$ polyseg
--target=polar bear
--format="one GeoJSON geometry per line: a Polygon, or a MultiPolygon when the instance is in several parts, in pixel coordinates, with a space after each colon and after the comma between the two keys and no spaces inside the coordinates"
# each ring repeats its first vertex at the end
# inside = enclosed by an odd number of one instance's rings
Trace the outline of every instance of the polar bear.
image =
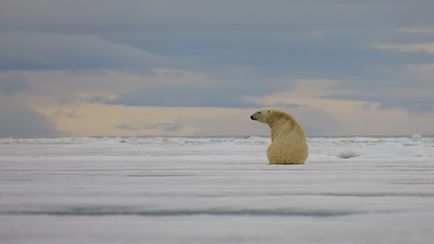
{"type": "Polygon", "coordinates": [[[270,164],[303,164],[308,156],[308,150],[307,141],[304,130],[294,117],[280,110],[272,108],[263,108],[249,117],[253,120],[256,120],[260,122],[268,124],[271,129],[271,144],[267,150],[267,154],[270,164]]]}

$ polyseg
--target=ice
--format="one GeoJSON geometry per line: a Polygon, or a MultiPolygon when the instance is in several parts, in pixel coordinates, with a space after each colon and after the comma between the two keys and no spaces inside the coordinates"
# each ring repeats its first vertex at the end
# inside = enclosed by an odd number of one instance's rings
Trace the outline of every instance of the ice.
{"type": "Polygon", "coordinates": [[[337,138],[325,137],[309,138],[310,155],[305,165],[267,165],[266,150],[271,140],[265,137],[203,138],[175,137],[114,137],[0,138],[0,243],[304,243],[432,243],[434,236],[434,137],[412,136],[406,137],[349,137],[337,138]]]}

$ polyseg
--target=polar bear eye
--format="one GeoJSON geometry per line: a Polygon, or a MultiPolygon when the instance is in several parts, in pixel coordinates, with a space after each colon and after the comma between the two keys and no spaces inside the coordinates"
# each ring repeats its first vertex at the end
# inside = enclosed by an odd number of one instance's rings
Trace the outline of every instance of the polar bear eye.
{"type": "Polygon", "coordinates": [[[261,114],[261,112],[258,112],[258,114],[261,114]]]}

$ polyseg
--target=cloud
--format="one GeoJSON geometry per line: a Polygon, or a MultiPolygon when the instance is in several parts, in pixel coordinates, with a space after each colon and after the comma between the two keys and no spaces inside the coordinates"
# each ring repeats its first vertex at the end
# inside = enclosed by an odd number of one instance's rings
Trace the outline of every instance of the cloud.
{"type": "Polygon", "coordinates": [[[417,79],[425,81],[426,85],[431,85],[431,87],[426,87],[429,89],[434,89],[434,63],[424,63],[420,64],[409,64],[405,69],[403,73],[410,76],[411,77],[416,77],[417,79]]]}
{"type": "Polygon", "coordinates": [[[150,72],[143,72],[131,70],[104,70],[96,72],[78,71],[73,72],[58,70],[24,70],[6,71],[12,75],[19,76],[27,80],[32,89],[27,95],[51,98],[64,104],[69,103],[105,103],[115,105],[140,106],[170,106],[251,107],[256,105],[244,100],[245,96],[265,93],[273,91],[282,87],[291,87],[291,81],[279,80],[273,80],[265,81],[243,77],[243,81],[236,79],[231,80],[221,79],[198,71],[167,69],[154,69],[150,72]]]}
{"type": "Polygon", "coordinates": [[[424,25],[433,21],[432,13],[433,7],[432,2],[423,0],[407,1],[392,1],[388,0],[374,1],[330,1],[308,0],[285,1],[277,0],[270,1],[252,0],[221,1],[203,0],[166,1],[154,0],[141,1],[131,0],[121,2],[113,0],[100,1],[96,0],[90,1],[81,0],[71,1],[47,0],[3,0],[1,4],[0,28],[40,31],[55,30],[61,32],[105,32],[153,29],[167,29],[176,30],[193,28],[198,29],[243,29],[247,28],[254,29],[308,29],[312,30],[366,28],[379,27],[401,27],[405,24],[409,26],[424,25]]]}
{"type": "Polygon", "coordinates": [[[410,87],[406,92],[402,89],[397,89],[391,88],[387,90],[372,91],[368,93],[360,92],[355,92],[351,94],[336,94],[328,96],[332,99],[351,100],[356,100],[369,102],[378,104],[378,108],[385,109],[402,109],[407,112],[411,114],[420,113],[425,113],[432,114],[434,111],[434,99],[432,96],[432,92],[428,91],[411,89],[410,87]]]}
{"type": "Polygon", "coordinates": [[[291,90],[275,92],[266,96],[260,97],[250,97],[246,99],[261,104],[268,106],[274,106],[277,104],[287,104],[293,106],[297,104],[295,103],[293,104],[288,101],[298,98],[309,99],[316,99],[325,97],[329,95],[333,92],[333,87],[340,81],[332,80],[299,80],[295,86],[291,90]]]}
{"type": "Polygon", "coordinates": [[[88,34],[78,35],[26,32],[0,32],[0,39],[0,69],[83,69],[116,68],[130,67],[149,68],[162,62],[161,58],[154,54],[148,51],[120,44],[113,43],[100,38],[100,37],[88,34]]]}
{"type": "MultiPolygon", "coordinates": [[[[381,96],[385,96],[389,99],[397,99],[394,92],[399,90],[392,90],[390,94],[379,91],[368,90],[366,94],[360,93],[351,94],[351,91],[344,90],[338,85],[343,82],[330,80],[301,80],[293,89],[288,91],[269,94],[261,98],[256,98],[256,101],[266,106],[273,105],[277,103],[281,105],[286,104],[299,106],[292,108],[287,108],[288,111],[298,116],[307,129],[309,135],[315,135],[386,135],[409,134],[417,132],[427,134],[432,134],[432,123],[434,123],[434,117],[432,112],[416,113],[409,114],[398,101],[394,101],[397,106],[391,107],[387,107],[388,103],[382,103],[381,96]],[[322,87],[318,93],[315,83],[318,87],[322,87]],[[375,94],[370,98],[371,94],[375,94]]],[[[407,100],[415,99],[407,94],[403,94],[407,100]]],[[[406,105],[415,103],[412,101],[407,101],[406,105]]]]}
{"type": "Polygon", "coordinates": [[[137,89],[143,85],[143,83],[149,82],[146,78],[146,74],[138,71],[110,69],[105,69],[101,70],[14,70],[0,71],[0,80],[9,81],[7,80],[24,81],[32,88],[27,90],[27,95],[32,96],[47,97],[64,101],[79,102],[104,102],[116,98],[116,94],[123,94],[137,89]]]}
{"type": "Polygon", "coordinates": [[[114,128],[118,129],[130,131],[138,131],[146,129],[158,130],[162,130],[165,133],[171,133],[176,132],[182,130],[183,126],[182,124],[178,123],[156,123],[152,124],[140,125],[127,123],[123,123],[118,125],[114,128]]]}
{"type": "Polygon", "coordinates": [[[434,42],[430,42],[432,43],[426,43],[406,44],[373,44],[372,47],[377,49],[384,50],[388,50],[404,52],[425,52],[434,54],[434,42]]]}
{"type": "Polygon", "coordinates": [[[244,96],[258,94],[275,89],[275,84],[268,84],[264,82],[252,81],[237,81],[219,80],[198,72],[170,70],[156,70],[150,75],[143,78],[145,84],[133,91],[119,95],[119,97],[109,102],[109,104],[114,104],[130,106],[140,106],[193,107],[253,107],[257,105],[244,99],[244,96]]]}
{"type": "Polygon", "coordinates": [[[215,85],[217,84],[209,85],[196,84],[198,85],[153,85],[122,96],[108,103],[113,104],[118,104],[132,106],[162,106],[175,107],[177,106],[184,107],[254,107],[255,104],[244,101],[240,97],[239,91],[231,91],[229,86],[215,85]]]}
{"type": "Polygon", "coordinates": [[[51,136],[58,135],[58,132],[52,122],[42,115],[19,104],[15,102],[11,102],[1,98],[0,107],[0,136],[27,136],[31,137],[38,136],[51,136]]]}
{"type": "Polygon", "coordinates": [[[11,94],[23,91],[26,91],[31,89],[31,87],[27,79],[21,75],[17,73],[11,72],[0,72],[0,93],[7,94],[11,94]]]}
{"type": "Polygon", "coordinates": [[[432,27],[426,27],[412,28],[406,27],[408,28],[403,27],[402,28],[398,28],[394,29],[394,31],[406,33],[423,34],[434,34],[434,28],[432,27]]]}
{"type": "MultiPolygon", "coordinates": [[[[414,125],[399,124],[406,133],[417,126],[425,129],[432,115],[432,67],[434,48],[432,27],[426,23],[434,23],[434,2],[425,0],[405,1],[380,0],[376,1],[308,0],[283,1],[241,0],[230,1],[192,0],[178,1],[174,0],[76,1],[54,0],[5,0],[0,2],[0,99],[22,99],[22,107],[44,115],[55,123],[58,129],[68,135],[200,135],[225,133],[246,134],[259,131],[257,127],[252,127],[243,119],[259,106],[279,106],[297,114],[309,130],[319,134],[333,133],[370,132],[383,133],[380,129],[364,128],[366,114],[387,120],[394,118],[414,125]],[[233,118],[237,123],[227,124],[228,118],[233,118]],[[408,113],[420,120],[407,119],[408,113]],[[156,118],[144,114],[152,113],[156,118]]],[[[398,131],[398,127],[389,126],[378,119],[378,123],[394,131],[398,131]]]]}
{"type": "Polygon", "coordinates": [[[38,112],[51,119],[58,129],[63,135],[104,136],[159,136],[163,135],[180,136],[195,136],[212,135],[216,136],[231,135],[257,135],[264,131],[268,133],[265,127],[258,127],[257,123],[252,123],[249,117],[254,111],[253,109],[214,108],[196,107],[127,107],[118,105],[96,104],[67,105],[55,104],[51,104],[39,108],[38,112]]]}
{"type": "Polygon", "coordinates": [[[433,66],[431,63],[422,63],[420,64],[409,64],[391,69],[387,69],[377,72],[384,73],[365,82],[343,81],[337,84],[334,91],[324,98],[347,100],[364,101],[378,104],[379,108],[388,109],[401,109],[406,112],[411,114],[422,113],[430,114],[434,113],[434,98],[431,91],[434,89],[433,66]]]}

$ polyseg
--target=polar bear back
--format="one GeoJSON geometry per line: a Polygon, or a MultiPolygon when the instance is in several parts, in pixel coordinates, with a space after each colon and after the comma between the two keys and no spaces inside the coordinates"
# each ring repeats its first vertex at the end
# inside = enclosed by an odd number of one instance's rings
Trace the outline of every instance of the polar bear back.
{"type": "Polygon", "coordinates": [[[288,114],[278,110],[274,110],[268,115],[276,118],[270,118],[268,123],[271,128],[271,132],[272,142],[267,151],[267,155],[270,164],[303,164],[308,156],[308,150],[307,141],[304,130],[295,118],[288,114]]]}
{"type": "Polygon", "coordinates": [[[267,150],[267,155],[270,164],[303,164],[307,158],[308,154],[308,150],[307,143],[303,142],[303,139],[300,139],[296,144],[292,139],[284,141],[280,139],[271,143],[267,150]]]}

